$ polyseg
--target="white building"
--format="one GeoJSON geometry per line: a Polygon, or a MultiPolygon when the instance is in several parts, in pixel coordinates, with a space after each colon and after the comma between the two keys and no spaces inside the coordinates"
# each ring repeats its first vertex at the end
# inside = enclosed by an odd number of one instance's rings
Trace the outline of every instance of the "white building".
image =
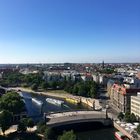
{"type": "Polygon", "coordinates": [[[126,83],[124,85],[129,88],[140,88],[140,79],[133,77],[124,77],[124,81],[122,82],[126,83]]]}

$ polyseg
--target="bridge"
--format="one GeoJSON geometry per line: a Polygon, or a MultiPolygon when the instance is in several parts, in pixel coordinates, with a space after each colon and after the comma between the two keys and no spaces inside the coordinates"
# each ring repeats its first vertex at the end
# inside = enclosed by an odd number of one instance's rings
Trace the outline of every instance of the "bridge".
{"type": "Polygon", "coordinates": [[[106,112],[100,111],[71,111],[69,112],[64,112],[56,113],[46,114],[46,119],[49,120],[46,124],[48,125],[46,126],[54,127],[58,127],[64,125],[75,124],[80,123],[99,122],[103,124],[104,126],[108,126],[112,124],[112,123],[111,119],[108,118],[106,112]]]}

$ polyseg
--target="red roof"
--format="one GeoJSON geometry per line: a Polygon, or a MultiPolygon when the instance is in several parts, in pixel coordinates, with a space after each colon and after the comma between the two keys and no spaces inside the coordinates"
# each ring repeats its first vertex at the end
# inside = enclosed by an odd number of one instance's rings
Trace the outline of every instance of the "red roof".
{"type": "Polygon", "coordinates": [[[140,92],[140,89],[128,89],[122,85],[114,84],[113,87],[114,90],[124,95],[128,93],[135,93],[140,92]]]}

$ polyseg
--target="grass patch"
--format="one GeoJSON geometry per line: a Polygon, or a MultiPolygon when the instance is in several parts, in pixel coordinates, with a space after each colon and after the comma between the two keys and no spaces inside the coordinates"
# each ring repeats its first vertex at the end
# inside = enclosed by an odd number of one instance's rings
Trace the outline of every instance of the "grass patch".
{"type": "Polygon", "coordinates": [[[48,90],[48,92],[53,93],[65,94],[69,94],[69,93],[63,90],[48,90]]]}

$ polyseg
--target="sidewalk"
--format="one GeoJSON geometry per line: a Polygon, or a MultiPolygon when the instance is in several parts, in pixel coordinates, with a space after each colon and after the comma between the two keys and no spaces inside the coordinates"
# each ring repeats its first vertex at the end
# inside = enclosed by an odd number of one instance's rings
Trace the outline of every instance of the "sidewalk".
{"type": "MultiPolygon", "coordinates": [[[[11,126],[8,130],[5,131],[5,135],[10,135],[8,134],[13,133],[17,131],[17,125],[15,125],[11,126]]],[[[27,128],[27,132],[35,132],[37,130],[37,126],[32,127],[34,128],[27,128]]],[[[3,135],[1,128],[0,129],[0,135],[3,135]]]]}

